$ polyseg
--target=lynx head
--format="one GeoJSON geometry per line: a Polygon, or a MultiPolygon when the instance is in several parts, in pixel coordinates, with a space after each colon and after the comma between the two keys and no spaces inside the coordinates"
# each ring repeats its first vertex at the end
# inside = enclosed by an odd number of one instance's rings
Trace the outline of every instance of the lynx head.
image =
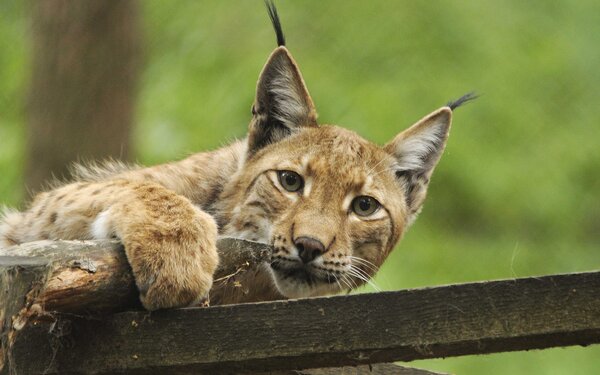
{"type": "Polygon", "coordinates": [[[274,8],[270,8],[280,45],[270,56],[260,75],[247,140],[247,152],[244,164],[222,195],[228,217],[224,233],[248,239],[270,243],[274,248],[270,270],[279,293],[291,298],[329,294],[361,285],[372,277],[421,210],[432,173],[445,147],[454,108],[472,97],[464,97],[427,115],[383,146],[373,144],[351,131],[332,125],[318,125],[315,107],[296,63],[285,46],[274,8]]]}

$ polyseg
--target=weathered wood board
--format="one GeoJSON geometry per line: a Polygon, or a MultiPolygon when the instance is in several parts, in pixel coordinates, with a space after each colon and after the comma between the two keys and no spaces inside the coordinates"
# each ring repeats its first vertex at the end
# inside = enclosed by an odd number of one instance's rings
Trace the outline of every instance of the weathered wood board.
{"type": "Polygon", "coordinates": [[[44,369],[49,373],[112,373],[116,372],[176,374],[185,373],[237,373],[241,371],[276,371],[323,367],[346,366],[430,358],[600,343],[600,272],[582,273],[474,283],[393,292],[173,310],[150,313],[141,311],[120,313],[100,320],[78,319],[71,316],[58,317],[58,321],[24,326],[11,350],[12,365],[20,373],[35,373],[44,369]]]}
{"type": "MultiPolygon", "coordinates": [[[[141,308],[136,287],[122,246],[116,241],[36,241],[0,250],[0,256],[35,258],[48,264],[46,282],[35,295],[35,304],[45,312],[60,312],[84,315],[95,315],[141,308]]],[[[221,283],[241,272],[256,267],[270,257],[271,251],[270,247],[259,243],[228,238],[222,238],[217,242],[220,259],[220,263],[214,277],[221,283]]]]}

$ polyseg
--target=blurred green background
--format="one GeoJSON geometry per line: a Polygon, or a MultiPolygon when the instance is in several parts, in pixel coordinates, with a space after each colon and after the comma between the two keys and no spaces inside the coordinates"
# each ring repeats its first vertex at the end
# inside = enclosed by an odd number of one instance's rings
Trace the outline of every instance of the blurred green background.
{"type": "MultiPolygon", "coordinates": [[[[480,280],[600,269],[600,4],[597,0],[480,2],[474,1],[315,1],[277,2],[290,50],[296,58],[319,111],[321,123],[341,124],[376,142],[383,143],[417,119],[466,92],[476,89],[483,97],[457,111],[447,150],[435,173],[423,213],[377,276],[376,283],[386,290],[480,280]]],[[[141,3],[144,32],[144,64],[138,105],[136,110],[135,151],[138,162],[152,164],[183,157],[188,153],[217,147],[245,134],[258,73],[276,42],[262,2],[206,1],[165,2],[154,0],[141,3]]],[[[25,102],[31,53],[27,2],[4,0],[0,4],[0,203],[20,207],[26,199],[22,181],[24,153],[25,102]]],[[[414,366],[461,374],[588,374],[600,372],[600,346],[417,361],[414,366]]]]}

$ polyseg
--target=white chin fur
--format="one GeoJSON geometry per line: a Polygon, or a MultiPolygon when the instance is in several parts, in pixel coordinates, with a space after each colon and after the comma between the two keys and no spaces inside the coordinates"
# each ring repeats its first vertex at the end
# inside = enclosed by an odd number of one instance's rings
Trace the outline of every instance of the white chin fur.
{"type": "Polygon", "coordinates": [[[281,294],[288,298],[293,298],[291,299],[330,295],[335,293],[340,292],[336,284],[320,283],[316,285],[314,284],[310,286],[306,283],[301,281],[287,278],[287,279],[281,277],[278,272],[274,271],[270,266],[268,268],[270,271],[276,287],[281,294]]]}

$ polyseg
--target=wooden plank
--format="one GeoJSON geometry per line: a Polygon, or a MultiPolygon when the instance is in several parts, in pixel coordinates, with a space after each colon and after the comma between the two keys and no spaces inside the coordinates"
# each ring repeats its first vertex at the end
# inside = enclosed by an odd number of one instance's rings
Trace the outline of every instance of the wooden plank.
{"type": "MultiPolygon", "coordinates": [[[[0,250],[0,256],[16,256],[32,258],[37,257],[52,265],[52,272],[46,284],[36,296],[36,304],[45,312],[57,311],[78,314],[95,315],[141,308],[136,287],[128,263],[121,245],[116,241],[36,241],[0,250]]],[[[242,272],[255,268],[270,257],[271,248],[265,244],[222,237],[217,244],[221,262],[215,274],[215,279],[219,279],[215,286],[222,286],[226,283],[230,282],[242,272]]]]}
{"type": "Polygon", "coordinates": [[[35,293],[35,289],[44,284],[48,274],[48,263],[41,259],[37,259],[17,257],[4,258],[0,256],[0,371],[10,366],[12,361],[11,351],[9,350],[16,338],[18,331],[23,328],[27,321],[29,312],[28,309],[32,302],[31,292],[35,293]]]}
{"type": "MultiPolygon", "coordinates": [[[[236,373],[240,371],[270,371],[341,366],[532,349],[572,345],[587,345],[600,342],[600,272],[583,273],[475,283],[382,293],[174,310],[170,311],[121,313],[100,321],[84,320],[70,322],[70,331],[57,347],[52,367],[61,373],[84,373],[92,370],[97,373],[109,373],[127,370],[137,373],[236,373]]],[[[26,339],[16,343],[15,355],[22,373],[32,373],[49,367],[50,359],[37,356],[48,343],[46,331],[29,326],[26,339]]]]}
{"type": "MultiPolygon", "coordinates": [[[[72,315],[91,317],[107,313],[141,308],[132,274],[121,245],[115,241],[37,241],[0,250],[0,369],[13,372],[18,365],[13,361],[14,343],[28,340],[29,331],[21,329],[29,324],[34,324],[43,332],[44,342],[36,353],[42,358],[51,358],[70,324],[68,320],[55,321],[53,313],[58,311],[72,315]],[[24,332],[24,338],[17,339],[24,332]]],[[[219,281],[214,284],[220,288],[229,288],[234,281],[270,257],[271,249],[263,244],[227,238],[223,238],[218,241],[220,264],[215,274],[219,281]]],[[[39,368],[35,372],[50,372],[53,367],[39,368]]]]}
{"type": "Polygon", "coordinates": [[[270,373],[273,375],[349,375],[443,375],[443,374],[415,368],[400,366],[392,364],[375,364],[371,365],[363,365],[354,367],[348,366],[333,368],[312,369],[291,371],[286,373],[270,373]]]}

